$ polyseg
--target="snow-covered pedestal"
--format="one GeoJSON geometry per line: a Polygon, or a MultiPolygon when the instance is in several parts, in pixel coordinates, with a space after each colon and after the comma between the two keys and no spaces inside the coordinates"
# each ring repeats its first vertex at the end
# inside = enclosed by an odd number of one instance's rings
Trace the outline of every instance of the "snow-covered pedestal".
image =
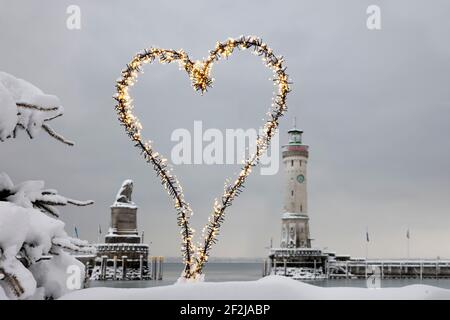
{"type": "Polygon", "coordinates": [[[93,271],[92,279],[111,280],[121,279],[125,280],[146,279],[150,277],[148,270],[148,256],[149,248],[147,244],[142,243],[142,237],[139,235],[137,227],[137,207],[132,201],[133,180],[125,180],[120,188],[115,201],[111,208],[111,225],[108,233],[105,237],[105,243],[96,244],[97,252],[97,263],[93,271]]]}

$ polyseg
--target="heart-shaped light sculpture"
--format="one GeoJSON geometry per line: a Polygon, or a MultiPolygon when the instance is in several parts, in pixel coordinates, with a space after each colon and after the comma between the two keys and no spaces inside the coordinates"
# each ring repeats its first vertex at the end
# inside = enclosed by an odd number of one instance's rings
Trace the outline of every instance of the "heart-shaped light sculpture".
{"type": "Polygon", "coordinates": [[[231,38],[223,42],[219,42],[204,61],[192,61],[184,50],[177,50],[154,48],[146,49],[135,56],[122,72],[121,78],[117,80],[116,86],[117,92],[114,97],[117,101],[116,110],[120,121],[132,141],[140,150],[145,160],[152,165],[163,185],[172,199],[177,213],[178,225],[181,229],[183,259],[185,266],[183,273],[184,278],[196,278],[202,274],[203,267],[207,260],[212,246],[217,240],[217,236],[227,207],[231,205],[235,197],[241,193],[245,181],[253,166],[257,165],[262,155],[267,149],[273,136],[277,131],[279,118],[287,111],[286,98],[290,91],[288,78],[283,65],[283,58],[275,55],[269,47],[258,38],[241,36],[235,39],[231,38]],[[190,205],[185,201],[181,186],[175,175],[172,174],[172,168],[168,166],[166,159],[154,150],[150,142],[143,139],[141,135],[142,126],[139,120],[133,113],[132,100],[129,93],[129,87],[134,84],[143,64],[151,63],[157,60],[161,63],[178,62],[181,68],[187,72],[191,80],[193,88],[203,94],[213,83],[210,73],[214,62],[231,55],[235,49],[249,49],[262,58],[266,66],[272,70],[274,75],[272,80],[277,89],[274,93],[273,101],[262,130],[256,141],[256,150],[244,161],[240,172],[234,181],[225,183],[224,191],[220,199],[216,199],[213,206],[213,210],[203,230],[203,239],[196,248],[192,242],[195,231],[190,227],[189,222],[192,212],[190,205]]]}

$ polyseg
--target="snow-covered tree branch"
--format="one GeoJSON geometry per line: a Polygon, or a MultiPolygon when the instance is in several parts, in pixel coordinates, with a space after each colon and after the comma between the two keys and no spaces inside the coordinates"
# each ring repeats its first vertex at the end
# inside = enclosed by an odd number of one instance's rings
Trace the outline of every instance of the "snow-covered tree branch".
{"type": "Polygon", "coordinates": [[[66,267],[73,265],[78,266],[82,270],[81,277],[84,277],[84,266],[68,252],[92,252],[92,248],[84,241],[70,237],[64,230],[64,223],[58,219],[59,213],[55,206],[63,206],[70,204],[81,206],[92,204],[92,201],[77,201],[58,194],[56,190],[50,189],[44,189],[44,181],[26,181],[15,186],[7,174],[1,172],[0,177],[0,285],[9,298],[18,298],[22,299],[33,297],[56,298],[68,291],[66,284],[66,267]]]}
{"type": "Polygon", "coordinates": [[[64,110],[57,96],[45,94],[38,88],[25,80],[17,78],[5,72],[0,72],[0,141],[10,138],[15,138],[20,130],[24,130],[32,140],[42,129],[52,137],[61,142],[72,147],[74,143],[66,139],[49,126],[49,121],[53,120],[63,115],[64,110]]]}
{"type": "Polygon", "coordinates": [[[92,204],[94,201],[81,201],[75,200],[59,195],[55,189],[44,189],[44,181],[26,181],[15,186],[9,177],[6,173],[0,173],[0,201],[7,201],[15,203],[25,208],[34,208],[42,211],[55,217],[59,217],[59,213],[55,206],[64,206],[68,204],[79,206],[86,206],[92,204]]]}
{"type": "MultiPolygon", "coordinates": [[[[58,219],[59,215],[58,206],[65,206],[69,204],[80,206],[85,206],[94,203],[90,201],[79,201],[59,195],[57,191],[52,189],[46,189],[43,181],[26,181],[17,185],[13,183],[7,174],[1,172],[0,177],[0,297],[4,293],[10,298],[24,299],[29,298],[57,298],[68,291],[66,283],[68,266],[79,266],[81,282],[84,277],[84,267],[70,252],[92,252],[87,242],[68,236],[64,229],[64,223],[58,219]]],[[[68,145],[73,145],[73,142],[67,140],[49,126],[49,122],[63,115],[63,109],[57,96],[44,94],[41,90],[25,80],[20,79],[4,72],[0,72],[0,141],[10,138],[15,138],[19,131],[25,131],[30,138],[34,138],[42,129],[55,139],[68,145]]]]}

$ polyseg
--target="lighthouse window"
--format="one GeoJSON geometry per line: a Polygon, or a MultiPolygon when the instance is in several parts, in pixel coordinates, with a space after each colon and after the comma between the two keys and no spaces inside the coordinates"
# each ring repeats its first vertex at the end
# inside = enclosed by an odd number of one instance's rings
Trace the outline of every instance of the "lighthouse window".
{"type": "Polygon", "coordinates": [[[303,212],[303,207],[301,203],[300,208],[300,212],[303,212]]]}
{"type": "Polygon", "coordinates": [[[295,166],[294,165],[294,160],[291,160],[291,167],[295,166]]]}
{"type": "Polygon", "coordinates": [[[300,166],[302,166],[302,160],[299,160],[300,166]]]}
{"type": "Polygon", "coordinates": [[[291,196],[294,196],[294,192],[295,191],[291,190],[291,196]]]}

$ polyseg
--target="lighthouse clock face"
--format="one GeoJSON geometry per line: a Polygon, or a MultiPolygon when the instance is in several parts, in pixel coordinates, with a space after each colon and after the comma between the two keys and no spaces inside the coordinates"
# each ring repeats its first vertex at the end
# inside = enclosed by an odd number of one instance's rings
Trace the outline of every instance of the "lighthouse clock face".
{"type": "Polygon", "coordinates": [[[302,174],[301,174],[297,176],[297,180],[299,183],[303,183],[305,179],[304,175],[302,174]]]}

